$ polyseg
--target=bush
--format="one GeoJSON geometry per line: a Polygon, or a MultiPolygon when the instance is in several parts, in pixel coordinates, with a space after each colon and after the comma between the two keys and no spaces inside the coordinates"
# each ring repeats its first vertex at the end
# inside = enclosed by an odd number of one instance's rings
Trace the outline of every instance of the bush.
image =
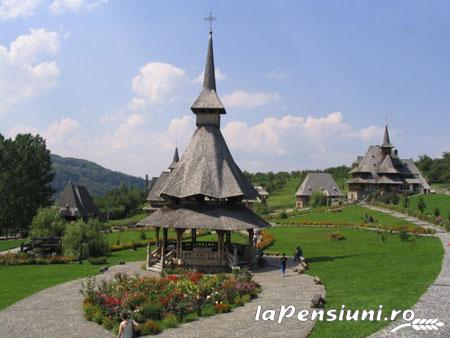
{"type": "Polygon", "coordinates": [[[403,229],[399,231],[399,236],[400,240],[405,241],[407,241],[409,239],[409,235],[407,231],[403,229]]]}
{"type": "Polygon", "coordinates": [[[252,274],[247,268],[243,267],[242,268],[237,266],[232,268],[232,273],[237,282],[249,282],[252,278],[252,274]]]}
{"type": "Polygon", "coordinates": [[[217,303],[219,304],[215,304],[215,312],[219,314],[220,313],[227,313],[231,311],[231,306],[229,304],[223,303],[217,303]]]}
{"type": "Polygon", "coordinates": [[[309,205],[313,208],[315,208],[328,205],[327,204],[328,200],[327,196],[320,191],[315,191],[317,192],[313,192],[309,200],[309,205]]]}
{"type": "Polygon", "coordinates": [[[424,198],[419,198],[419,200],[417,202],[417,209],[423,214],[426,207],[426,205],[423,199],[424,198]]]}
{"type": "Polygon", "coordinates": [[[213,315],[217,312],[215,312],[215,308],[211,305],[205,305],[201,310],[201,316],[204,317],[208,317],[213,315]]]}
{"type": "Polygon", "coordinates": [[[107,255],[109,252],[109,245],[104,235],[100,231],[101,224],[94,220],[89,221],[87,224],[80,220],[74,223],[70,223],[66,227],[62,241],[63,252],[66,256],[77,257],[84,259],[90,257],[95,257],[107,255]]]}
{"type": "Polygon", "coordinates": [[[170,313],[168,314],[167,314],[161,322],[162,327],[166,329],[167,328],[174,328],[178,327],[179,323],[177,318],[174,314],[170,313]]]}
{"type": "Polygon", "coordinates": [[[183,318],[183,322],[187,322],[186,323],[198,320],[199,317],[197,313],[193,312],[188,314],[183,318]]]}
{"type": "Polygon", "coordinates": [[[62,237],[66,223],[55,208],[41,208],[33,219],[31,227],[30,237],[62,237]]]}
{"type": "Polygon", "coordinates": [[[283,210],[280,214],[280,218],[282,219],[286,219],[288,218],[288,214],[287,214],[286,210],[283,210]]]}
{"type": "Polygon", "coordinates": [[[433,213],[435,217],[439,217],[441,215],[440,212],[439,208],[437,207],[435,207],[433,211],[433,213]]]}
{"type": "Polygon", "coordinates": [[[161,327],[156,321],[152,320],[149,320],[144,323],[145,324],[140,325],[140,334],[144,336],[145,335],[154,335],[159,333],[162,331],[161,327]]]}
{"type": "Polygon", "coordinates": [[[335,232],[328,235],[328,236],[330,240],[336,241],[345,240],[345,236],[339,232],[335,232]]]}
{"type": "Polygon", "coordinates": [[[88,259],[89,263],[93,265],[99,265],[106,264],[107,262],[107,257],[92,257],[88,259]]]}
{"type": "Polygon", "coordinates": [[[139,237],[141,240],[145,240],[146,239],[146,235],[145,230],[141,230],[139,236],[139,237]]]}

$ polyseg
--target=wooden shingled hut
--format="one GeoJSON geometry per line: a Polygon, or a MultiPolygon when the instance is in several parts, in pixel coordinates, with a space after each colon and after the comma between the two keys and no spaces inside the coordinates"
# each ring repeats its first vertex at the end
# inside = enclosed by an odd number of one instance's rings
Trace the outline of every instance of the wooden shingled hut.
{"type": "Polygon", "coordinates": [[[56,203],[56,205],[61,216],[68,220],[75,220],[81,218],[86,221],[88,218],[100,216],[100,212],[86,188],[83,186],[73,184],[71,180],[69,180],[64,190],[59,198],[56,203]]]}
{"type": "Polygon", "coordinates": [[[252,263],[254,259],[254,230],[270,225],[243,204],[243,200],[252,200],[258,198],[258,193],[245,176],[234,161],[220,129],[220,118],[226,111],[217,94],[216,89],[212,34],[210,30],[209,35],[207,57],[202,91],[191,107],[192,112],[196,115],[196,129],[185,151],[181,157],[166,175],[164,185],[156,196],[165,201],[164,205],[149,216],[137,224],[140,226],[155,227],[158,246],[152,251],[148,250],[147,265],[148,270],[160,271],[170,262],[178,265],[202,268],[211,267],[218,268],[252,263]],[[217,234],[217,241],[201,241],[196,238],[198,229],[207,229],[217,234]],[[247,232],[249,242],[245,245],[231,242],[231,232],[247,232]],[[176,241],[168,242],[168,229],[176,230],[176,241]],[[183,234],[186,230],[191,232],[191,241],[183,241],[183,234]],[[160,228],[164,233],[160,242],[160,228]]]}

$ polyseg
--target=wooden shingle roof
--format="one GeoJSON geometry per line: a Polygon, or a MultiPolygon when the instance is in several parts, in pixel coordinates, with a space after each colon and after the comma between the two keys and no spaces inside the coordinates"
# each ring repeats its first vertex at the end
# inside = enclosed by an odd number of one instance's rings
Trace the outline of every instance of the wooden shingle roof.
{"type": "Polygon", "coordinates": [[[56,204],[61,215],[68,217],[95,217],[100,215],[100,212],[98,208],[95,204],[87,190],[84,186],[80,186],[76,185],[69,181],[66,186],[63,192],[59,198],[56,204]]]}
{"type": "Polygon", "coordinates": [[[169,205],[162,207],[140,222],[136,225],[143,226],[153,226],[167,228],[181,228],[185,229],[200,228],[215,230],[232,230],[232,231],[267,227],[271,226],[267,222],[255,214],[248,208],[242,205],[217,205],[205,204],[203,205],[186,205],[173,207],[169,205]]]}
{"type": "Polygon", "coordinates": [[[328,196],[333,197],[342,197],[343,195],[333,178],[329,173],[308,173],[305,179],[298,189],[296,196],[309,196],[318,191],[328,196]]]}

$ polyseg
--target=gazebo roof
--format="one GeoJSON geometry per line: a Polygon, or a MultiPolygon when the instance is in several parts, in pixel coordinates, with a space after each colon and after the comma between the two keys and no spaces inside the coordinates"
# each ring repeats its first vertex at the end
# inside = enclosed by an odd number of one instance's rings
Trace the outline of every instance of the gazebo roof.
{"type": "Polygon", "coordinates": [[[172,173],[163,171],[156,181],[153,185],[148,195],[146,200],[152,202],[160,201],[164,201],[160,196],[161,192],[166,185],[170,176],[170,174],[172,173]]]}
{"type": "Polygon", "coordinates": [[[234,161],[221,132],[219,128],[215,126],[206,125],[197,128],[193,136],[176,169],[172,174],[165,188],[161,191],[161,195],[183,198],[198,195],[202,195],[213,198],[222,198],[237,197],[241,196],[245,199],[257,199],[258,193],[245,176],[234,161]]]}
{"type": "Polygon", "coordinates": [[[255,214],[248,208],[242,205],[230,205],[204,204],[202,205],[184,205],[175,207],[171,206],[165,206],[159,209],[143,220],[138,223],[139,226],[151,226],[167,228],[200,229],[221,230],[229,230],[234,231],[268,227],[271,225],[255,214]]]}

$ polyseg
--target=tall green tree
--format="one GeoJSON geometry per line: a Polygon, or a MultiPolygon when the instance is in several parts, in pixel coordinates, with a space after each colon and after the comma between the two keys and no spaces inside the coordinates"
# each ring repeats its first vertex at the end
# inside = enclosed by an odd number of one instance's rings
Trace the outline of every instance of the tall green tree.
{"type": "Polygon", "coordinates": [[[46,207],[51,205],[53,192],[51,185],[54,176],[51,165],[50,152],[46,147],[45,141],[40,135],[35,136],[28,134],[18,134],[14,140],[1,137],[0,142],[0,222],[3,232],[28,231],[33,218],[40,207],[46,207]]]}

